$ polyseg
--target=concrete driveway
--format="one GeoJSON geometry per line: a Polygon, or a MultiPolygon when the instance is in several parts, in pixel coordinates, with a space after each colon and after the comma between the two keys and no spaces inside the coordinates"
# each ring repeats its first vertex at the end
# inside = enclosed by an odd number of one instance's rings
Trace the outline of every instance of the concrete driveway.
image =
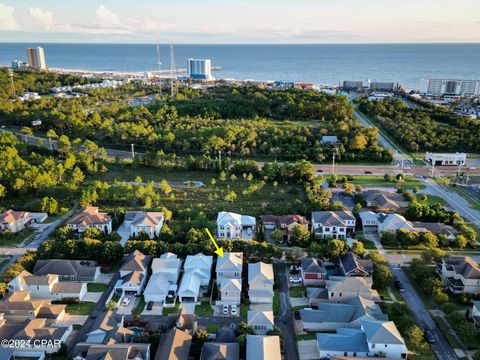
{"type": "Polygon", "coordinates": [[[83,325],[88,318],[88,315],[77,315],[65,314],[58,322],[59,325],[72,325],[76,324],[83,325]]]}
{"type": "Polygon", "coordinates": [[[123,297],[120,301],[119,308],[118,306],[117,313],[119,315],[128,315],[132,314],[133,309],[135,308],[138,302],[139,298],[133,295],[126,295],[131,297],[131,300],[129,304],[127,305],[122,305],[123,297]]]}
{"type": "Polygon", "coordinates": [[[98,277],[96,281],[94,282],[104,284],[109,284],[114,274],[106,273],[101,273],[98,277]]]}
{"type": "Polygon", "coordinates": [[[190,302],[183,302],[181,303],[180,304],[180,309],[185,309],[187,315],[188,314],[194,314],[195,309],[196,305],[196,303],[190,302]]]}
{"type": "Polygon", "coordinates": [[[97,303],[100,299],[103,293],[104,292],[87,292],[84,297],[82,301],[93,302],[97,303]]]}
{"type": "Polygon", "coordinates": [[[299,357],[300,360],[309,360],[318,359],[320,358],[320,354],[316,340],[302,340],[304,341],[299,341],[297,342],[299,357]]]}

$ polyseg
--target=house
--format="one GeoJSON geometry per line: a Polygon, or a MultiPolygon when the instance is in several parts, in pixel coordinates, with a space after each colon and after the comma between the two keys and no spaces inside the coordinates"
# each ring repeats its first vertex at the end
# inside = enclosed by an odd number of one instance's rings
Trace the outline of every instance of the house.
{"type": "Polygon", "coordinates": [[[32,221],[32,223],[37,224],[43,223],[48,217],[48,214],[43,212],[30,212],[29,215],[32,221]]]}
{"type": "Polygon", "coordinates": [[[362,228],[365,232],[366,231],[370,229],[373,230],[377,230],[378,224],[378,220],[379,214],[375,213],[371,211],[363,211],[359,213],[360,220],[361,220],[362,228]]]}
{"type": "Polygon", "coordinates": [[[304,286],[313,285],[324,285],[328,277],[327,272],[322,261],[316,258],[303,258],[301,262],[301,273],[304,286]]]}
{"type": "Polygon", "coordinates": [[[192,335],[176,328],[173,328],[161,337],[158,349],[155,356],[155,360],[162,360],[166,359],[173,360],[188,360],[192,339],[192,335]]]}
{"type": "Polygon", "coordinates": [[[373,265],[372,260],[368,259],[363,259],[354,253],[350,252],[340,258],[340,268],[342,276],[370,276],[373,271],[373,265]]]}
{"type": "Polygon", "coordinates": [[[372,189],[362,191],[361,195],[365,202],[366,206],[384,212],[390,212],[399,211],[404,208],[408,207],[408,202],[403,195],[392,191],[378,190],[372,189]]]}
{"type": "Polygon", "coordinates": [[[144,234],[148,236],[151,240],[152,239],[159,236],[165,220],[164,213],[162,212],[155,212],[133,211],[127,211],[125,214],[125,218],[124,222],[126,227],[130,230],[130,236],[135,238],[139,237],[144,234]]]}
{"type": "Polygon", "coordinates": [[[279,336],[271,336],[251,335],[247,335],[246,340],[246,360],[281,360],[282,356],[281,355],[280,340],[279,336]]]}
{"type": "Polygon", "coordinates": [[[471,314],[471,318],[473,321],[476,327],[479,327],[480,325],[480,301],[472,301],[473,306],[472,309],[471,314]]]}
{"type": "Polygon", "coordinates": [[[260,262],[255,263],[248,263],[248,284],[249,288],[248,293],[249,300],[251,304],[264,303],[272,304],[273,302],[274,291],[273,290],[274,280],[273,265],[260,262]]]}
{"type": "Polygon", "coordinates": [[[70,299],[74,299],[81,302],[87,291],[87,283],[83,282],[59,282],[59,275],[33,275],[24,269],[23,271],[8,283],[9,290],[20,291],[30,291],[30,298],[37,298],[57,300],[70,299]]]}
{"type": "Polygon", "coordinates": [[[210,282],[213,257],[204,255],[200,253],[199,254],[187,256],[184,265],[184,274],[178,292],[179,301],[192,302],[197,302],[200,295],[207,289],[210,282]]]}
{"type": "Polygon", "coordinates": [[[351,211],[319,211],[317,212],[312,212],[312,223],[315,237],[320,238],[326,238],[343,239],[350,235],[355,229],[356,220],[351,211]]]}
{"type": "Polygon", "coordinates": [[[458,230],[451,226],[443,223],[434,223],[416,222],[412,222],[415,231],[422,233],[423,232],[430,232],[436,235],[444,235],[448,240],[452,241],[456,240],[456,238],[459,234],[458,230]]]}
{"type": "Polygon", "coordinates": [[[8,320],[4,320],[0,321],[0,339],[7,339],[15,343],[15,356],[19,358],[22,357],[31,357],[42,358],[47,354],[52,354],[59,351],[62,344],[65,343],[72,330],[72,325],[61,326],[57,325],[51,325],[48,319],[40,318],[26,320],[22,322],[16,322],[8,320]]]}
{"type": "Polygon", "coordinates": [[[328,291],[326,288],[322,287],[306,287],[307,298],[308,300],[308,305],[312,307],[317,307],[322,303],[328,302],[328,291]]]}
{"type": "Polygon", "coordinates": [[[328,301],[342,302],[342,303],[356,296],[361,296],[366,299],[378,302],[380,301],[380,297],[377,291],[372,289],[373,282],[371,278],[367,277],[331,277],[326,283],[325,287],[328,294],[328,301]]]}
{"type": "Polygon", "coordinates": [[[57,321],[62,319],[65,314],[66,305],[60,304],[51,304],[51,299],[44,299],[32,298],[29,291],[10,291],[0,302],[0,312],[4,318],[16,321],[23,321],[27,319],[44,318],[57,321]]]}
{"type": "Polygon", "coordinates": [[[226,327],[222,327],[218,329],[217,329],[215,337],[215,342],[222,343],[236,343],[237,339],[234,329],[226,327]]]}
{"type": "Polygon", "coordinates": [[[387,316],[383,314],[379,306],[374,302],[358,296],[348,299],[345,303],[334,303],[326,302],[318,304],[318,309],[304,309],[300,311],[304,331],[313,331],[318,332],[333,331],[339,328],[361,328],[361,320],[388,320],[387,316]]]}
{"type": "Polygon", "coordinates": [[[382,214],[384,213],[378,215],[378,222],[377,231],[380,235],[384,232],[388,232],[395,233],[399,230],[411,231],[415,230],[411,222],[405,219],[402,215],[396,214],[382,214]]]}
{"type": "Polygon", "coordinates": [[[294,214],[292,215],[284,215],[280,216],[270,215],[264,215],[260,217],[262,225],[265,231],[279,230],[283,232],[285,240],[289,241],[293,233],[294,228],[297,226],[301,226],[308,229],[309,221],[303,216],[294,214]]]}
{"type": "Polygon", "coordinates": [[[100,274],[100,267],[96,265],[96,261],[86,260],[74,260],[52,259],[50,260],[38,260],[35,265],[33,274],[37,276],[48,275],[59,275],[59,281],[65,281],[90,282],[95,282],[100,274]]]}
{"type": "Polygon", "coordinates": [[[251,240],[254,238],[255,233],[256,221],[254,217],[246,215],[242,215],[230,212],[223,211],[218,213],[217,220],[217,236],[220,238],[232,239],[251,240]]]}
{"type": "Polygon", "coordinates": [[[179,279],[181,268],[181,260],[174,254],[170,253],[166,253],[157,258],[153,259],[151,267],[152,271],[152,274],[144,291],[144,298],[146,302],[153,302],[166,303],[167,297],[171,300],[170,303],[174,305],[177,294],[177,284],[179,279]]]}
{"type": "Polygon", "coordinates": [[[325,135],[327,136],[322,136],[322,137],[321,141],[322,145],[336,145],[340,143],[337,136],[331,135],[325,135]]]}
{"type": "Polygon", "coordinates": [[[408,352],[404,341],[393,322],[389,321],[378,321],[362,320],[360,329],[352,328],[338,328],[335,334],[329,333],[317,333],[316,335],[320,358],[331,358],[337,356],[364,357],[383,357],[391,359],[406,359],[408,352]]]}
{"type": "Polygon", "coordinates": [[[145,255],[136,249],[135,251],[129,254],[119,271],[120,275],[120,279],[115,283],[115,291],[121,293],[122,295],[133,294],[140,295],[146,282],[148,269],[148,265],[151,259],[151,256],[145,255]]]}
{"type": "Polygon", "coordinates": [[[200,360],[239,360],[240,349],[240,345],[237,343],[229,343],[209,342],[205,342],[202,349],[200,360]]]}
{"type": "Polygon", "coordinates": [[[221,305],[225,304],[232,305],[239,305],[241,302],[241,296],[242,284],[241,280],[237,279],[224,279],[221,283],[219,288],[220,294],[220,299],[222,300],[216,302],[216,305],[221,305]]]}
{"type": "Polygon", "coordinates": [[[470,257],[456,256],[452,256],[447,258],[442,259],[441,263],[437,265],[437,271],[446,289],[456,294],[459,293],[464,293],[475,294],[480,293],[480,265],[470,257]]]}
{"type": "Polygon", "coordinates": [[[142,343],[131,343],[125,344],[121,343],[113,344],[98,344],[78,343],[74,348],[73,353],[73,360],[95,360],[99,359],[106,360],[150,360],[150,344],[142,343]]]}
{"type": "Polygon", "coordinates": [[[241,281],[242,277],[243,263],[243,252],[225,252],[223,257],[218,257],[217,260],[216,270],[217,282],[220,284],[223,280],[230,279],[238,279],[241,281]]]}
{"type": "Polygon", "coordinates": [[[112,218],[105,213],[100,213],[98,207],[87,206],[82,208],[82,210],[67,221],[67,226],[78,232],[82,233],[88,228],[96,228],[109,235],[112,231],[112,218]]]}
{"type": "Polygon", "coordinates": [[[0,231],[9,231],[13,233],[19,232],[23,230],[30,225],[31,219],[29,213],[24,211],[15,211],[10,209],[0,214],[0,231]]]}
{"type": "Polygon", "coordinates": [[[259,311],[249,310],[247,316],[247,321],[248,325],[252,327],[256,334],[261,335],[266,335],[269,331],[273,330],[274,324],[274,320],[273,311],[259,311]]]}
{"type": "Polygon", "coordinates": [[[87,334],[87,338],[85,342],[91,344],[105,344],[126,343],[130,343],[135,334],[134,330],[127,329],[124,325],[124,320],[123,316],[119,321],[115,316],[115,314],[111,311],[107,311],[99,327],[95,330],[91,331],[87,334]]]}

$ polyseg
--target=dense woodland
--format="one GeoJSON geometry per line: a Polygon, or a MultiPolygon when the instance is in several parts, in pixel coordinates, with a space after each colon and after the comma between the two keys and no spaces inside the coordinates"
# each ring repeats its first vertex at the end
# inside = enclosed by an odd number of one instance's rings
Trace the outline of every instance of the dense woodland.
{"type": "Polygon", "coordinates": [[[480,145],[478,141],[480,137],[480,121],[450,113],[447,109],[441,108],[409,108],[402,100],[387,99],[379,101],[370,101],[363,99],[358,102],[361,111],[377,120],[402,146],[411,151],[461,151],[480,152],[480,145]]]}

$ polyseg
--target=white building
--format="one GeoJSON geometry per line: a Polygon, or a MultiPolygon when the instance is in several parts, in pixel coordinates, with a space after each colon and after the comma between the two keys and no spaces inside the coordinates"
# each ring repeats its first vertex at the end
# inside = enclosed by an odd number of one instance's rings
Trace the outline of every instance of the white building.
{"type": "Polygon", "coordinates": [[[232,239],[251,240],[254,238],[256,223],[256,219],[252,216],[236,214],[236,213],[222,211],[218,213],[217,220],[217,237],[225,239],[232,239]]]}
{"type": "Polygon", "coordinates": [[[273,330],[274,324],[274,320],[273,311],[255,311],[249,310],[247,314],[247,321],[249,326],[251,326],[257,335],[266,335],[269,331],[273,330]]]}
{"type": "Polygon", "coordinates": [[[70,218],[67,222],[67,226],[74,230],[74,231],[83,232],[88,228],[96,228],[102,231],[107,234],[110,234],[112,231],[112,218],[105,213],[100,213],[98,207],[87,206],[82,208],[80,212],[70,218]]]}
{"type": "Polygon", "coordinates": [[[130,237],[138,237],[143,234],[147,235],[151,239],[159,236],[162,228],[164,224],[164,212],[155,212],[133,211],[127,211],[125,214],[125,219],[124,223],[126,227],[130,232],[130,237]]]}
{"type": "Polygon", "coordinates": [[[261,262],[255,263],[248,263],[248,283],[249,289],[248,294],[250,303],[263,303],[272,304],[273,302],[274,291],[273,290],[274,280],[273,265],[261,262]]]}
{"type": "Polygon", "coordinates": [[[168,296],[173,304],[176,297],[177,285],[179,279],[181,264],[181,260],[174,254],[170,253],[166,253],[157,258],[153,259],[151,267],[152,269],[152,274],[144,291],[144,297],[146,302],[154,302],[165,303],[168,296]]]}
{"type": "Polygon", "coordinates": [[[480,95],[480,80],[465,80],[443,79],[426,79],[422,81],[421,92],[428,96],[442,96],[447,95],[452,96],[465,97],[476,96],[480,95]]]}
{"type": "Polygon", "coordinates": [[[35,48],[27,48],[26,51],[29,66],[33,69],[38,70],[44,70],[47,68],[44,53],[44,51],[42,47],[37,47],[35,48]]]}
{"type": "Polygon", "coordinates": [[[466,161],[467,153],[433,153],[427,152],[425,156],[425,160],[432,165],[439,166],[444,166],[453,165],[451,166],[465,165],[466,161]]]}
{"type": "Polygon", "coordinates": [[[178,292],[178,297],[180,302],[197,302],[199,297],[203,291],[207,289],[210,282],[213,257],[204,255],[200,253],[199,254],[187,256],[184,265],[184,272],[178,292]]]}
{"type": "Polygon", "coordinates": [[[207,80],[212,80],[214,79],[211,73],[211,59],[197,59],[189,58],[187,64],[188,78],[192,79],[207,80]]]}
{"type": "Polygon", "coordinates": [[[30,216],[28,212],[20,211],[8,210],[0,214],[0,231],[9,231],[15,233],[23,230],[30,224],[31,220],[30,216]]]}
{"type": "Polygon", "coordinates": [[[315,236],[319,238],[327,238],[342,239],[346,238],[349,233],[355,230],[356,219],[351,211],[320,211],[316,212],[312,212],[312,223],[315,236]]]}

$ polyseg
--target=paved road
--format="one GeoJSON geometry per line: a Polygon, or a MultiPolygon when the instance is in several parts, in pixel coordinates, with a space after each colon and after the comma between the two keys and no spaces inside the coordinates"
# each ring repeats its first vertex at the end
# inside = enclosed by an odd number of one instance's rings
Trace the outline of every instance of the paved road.
{"type": "Polygon", "coordinates": [[[407,305],[410,309],[418,324],[424,324],[429,329],[436,340],[431,346],[438,359],[445,360],[456,360],[457,356],[441,332],[425,307],[421,299],[413,287],[408,278],[400,269],[392,267],[395,278],[403,283],[405,290],[401,295],[407,305]]]}
{"type": "Polygon", "coordinates": [[[39,247],[43,242],[47,240],[50,234],[55,230],[58,225],[62,223],[65,219],[69,218],[73,213],[76,207],[76,202],[75,204],[71,210],[66,213],[54,221],[42,232],[40,236],[37,240],[33,240],[30,244],[26,245],[31,249],[35,249],[39,247]]]}
{"type": "Polygon", "coordinates": [[[299,360],[297,349],[294,326],[288,287],[286,267],[284,260],[281,260],[276,262],[276,269],[277,281],[279,293],[281,310],[279,315],[275,319],[275,326],[279,327],[284,335],[285,351],[285,358],[289,360],[299,360]]]}

